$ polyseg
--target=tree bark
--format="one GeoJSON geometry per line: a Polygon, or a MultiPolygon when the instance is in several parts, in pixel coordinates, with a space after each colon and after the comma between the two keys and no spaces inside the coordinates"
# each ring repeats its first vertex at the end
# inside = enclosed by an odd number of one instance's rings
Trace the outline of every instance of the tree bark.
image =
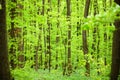
{"type": "MultiPolygon", "coordinates": [[[[47,45],[46,34],[46,29],[47,28],[43,27],[43,31],[44,39],[44,52],[45,56],[44,67],[45,65],[44,70],[47,68],[48,68],[47,62],[48,64],[47,56],[47,52],[46,45],[47,47],[46,43],[47,45]]],[[[41,15],[44,16],[45,12],[45,0],[42,0],[42,11],[41,15]]]]}
{"type": "MultiPolygon", "coordinates": [[[[87,37],[87,32],[88,31],[84,30],[82,32],[82,37],[83,45],[83,49],[84,55],[88,54],[88,50],[87,37]]],[[[86,0],[85,8],[84,13],[84,17],[87,18],[89,10],[90,2],[90,0],[86,0]]],[[[87,59],[86,62],[86,66],[85,64],[86,71],[85,75],[86,73],[86,76],[88,76],[90,75],[90,65],[87,59]]]]}
{"type": "MultiPolygon", "coordinates": [[[[98,28],[98,25],[95,25],[93,30],[93,44],[92,44],[92,49],[93,49],[93,51],[92,54],[96,54],[97,55],[96,58],[97,58],[97,63],[99,63],[99,56],[101,55],[99,54],[100,35],[99,35],[99,28],[98,28]],[[98,41],[96,40],[98,38],[98,41]],[[97,44],[97,45],[96,45],[97,44]],[[97,47],[96,46],[97,46],[97,47]]],[[[94,0],[94,16],[96,16],[97,14],[99,14],[99,9],[98,9],[98,0],[94,0]]],[[[99,69],[99,64],[97,64],[97,69],[99,69]]],[[[97,72],[99,76],[100,72],[99,70],[97,72]]],[[[94,55],[93,57],[95,57],[94,55]]]]}
{"type": "MultiPolygon", "coordinates": [[[[77,21],[77,34],[76,33],[77,37],[79,37],[81,35],[81,20],[79,20],[80,16],[79,15],[77,15],[78,21],[77,21]]],[[[78,68],[78,64],[79,64],[79,51],[76,57],[78,57],[76,58],[77,65],[74,67],[74,69],[77,69],[78,68]]],[[[77,1],[77,3],[76,3],[77,12],[80,12],[80,7],[79,7],[79,3],[78,2],[79,2],[79,0],[76,0],[77,1]]],[[[81,46],[80,46],[80,43],[78,39],[78,46],[77,46],[77,50],[80,50],[81,46]]],[[[78,38],[79,39],[79,38],[78,38]]]]}
{"type": "Polygon", "coordinates": [[[111,73],[111,80],[119,80],[116,78],[118,78],[120,67],[120,61],[119,63],[120,59],[120,35],[119,37],[120,33],[120,20],[116,20],[114,24],[115,24],[116,29],[113,34],[113,40],[112,53],[112,60],[111,73]]]}
{"type": "MultiPolygon", "coordinates": [[[[120,20],[115,20],[114,24],[116,29],[113,34],[113,40],[112,53],[112,59],[111,72],[111,78],[110,76],[111,80],[118,80],[118,77],[120,69],[120,61],[119,63],[120,59],[120,35],[119,37],[120,33],[120,20]]],[[[120,4],[120,0],[116,0],[113,2],[116,2],[119,6],[120,4]]],[[[119,14],[119,13],[118,12],[118,14],[119,14]]]]}
{"type": "MultiPolygon", "coordinates": [[[[10,58],[10,64],[12,69],[15,69],[17,65],[15,62],[16,55],[15,52],[15,47],[14,49],[16,42],[15,36],[16,38],[15,32],[15,28],[14,27],[15,23],[13,21],[15,17],[15,13],[16,15],[15,11],[15,7],[12,7],[10,11],[10,14],[11,18],[10,16],[11,20],[11,29],[9,31],[11,39],[13,39],[13,43],[15,43],[11,45],[9,53],[11,53],[9,54],[13,56],[10,58]]],[[[16,0],[11,0],[12,3],[16,4],[16,0]]]]}
{"type": "MultiPolygon", "coordinates": [[[[58,50],[60,38],[59,35],[59,30],[60,24],[59,17],[60,17],[58,14],[57,18],[57,28],[56,41],[56,48],[57,46],[56,51],[56,64],[55,69],[59,68],[58,67],[58,62],[57,64],[58,60],[58,56],[59,50],[58,52],[59,48],[58,50]]],[[[60,9],[60,0],[58,0],[58,4],[57,5],[58,9],[58,13],[59,15],[60,9]]]]}
{"type": "Polygon", "coordinates": [[[8,53],[7,38],[7,34],[6,19],[6,0],[1,0],[0,6],[1,4],[2,8],[0,10],[0,80],[11,80],[10,71],[8,57],[8,53]]]}
{"type": "Polygon", "coordinates": [[[48,14],[49,13],[51,10],[51,0],[48,0],[48,6],[49,6],[47,10],[47,15],[48,15],[47,20],[47,26],[48,24],[47,33],[48,31],[47,38],[47,53],[49,57],[48,63],[49,71],[50,73],[51,67],[51,29],[50,16],[52,15],[48,14]]]}
{"type": "Polygon", "coordinates": [[[71,6],[71,0],[66,0],[67,6],[67,21],[69,22],[68,27],[68,74],[69,76],[72,72],[72,68],[71,59],[71,28],[70,19],[71,13],[71,9],[70,4],[71,6]]]}
{"type": "Polygon", "coordinates": [[[120,4],[120,0],[114,0],[114,2],[118,4],[119,6],[120,4]]]}

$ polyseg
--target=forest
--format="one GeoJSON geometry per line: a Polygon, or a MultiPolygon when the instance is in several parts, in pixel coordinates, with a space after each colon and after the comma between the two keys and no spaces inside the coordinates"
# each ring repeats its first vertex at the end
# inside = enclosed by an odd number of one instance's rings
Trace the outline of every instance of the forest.
{"type": "Polygon", "coordinates": [[[0,80],[120,80],[120,0],[0,0],[0,80]]]}

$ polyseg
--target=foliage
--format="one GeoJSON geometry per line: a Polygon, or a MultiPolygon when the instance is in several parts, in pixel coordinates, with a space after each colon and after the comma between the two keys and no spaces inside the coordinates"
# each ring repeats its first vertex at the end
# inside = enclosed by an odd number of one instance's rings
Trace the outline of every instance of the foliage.
{"type": "MultiPolygon", "coordinates": [[[[9,47],[8,45],[9,51],[9,56],[10,64],[13,60],[13,62],[16,67],[12,69],[12,73],[13,77],[17,80],[109,80],[109,76],[111,67],[111,59],[112,39],[112,35],[115,29],[114,24],[115,19],[120,19],[117,15],[120,11],[120,7],[119,6],[114,4],[110,6],[109,5],[108,0],[106,0],[106,7],[103,6],[102,1],[98,1],[98,9],[99,13],[95,15],[93,15],[95,11],[94,10],[94,4],[95,4],[92,0],[88,18],[84,18],[84,4],[85,0],[71,0],[71,16],[68,18],[66,18],[67,9],[66,8],[66,4],[65,0],[60,0],[59,6],[57,0],[51,0],[51,4],[46,0],[44,4],[43,3],[44,0],[16,0],[16,3],[11,0],[7,0],[7,21],[8,35],[9,47]],[[68,25],[71,25],[71,58],[72,68],[73,70],[71,76],[63,75],[64,69],[66,74],[69,72],[66,70],[68,63],[67,65],[68,55],[68,46],[69,48],[68,41],[68,25]],[[83,48],[82,33],[83,29],[87,31],[87,38],[88,44],[89,54],[85,55],[83,53],[82,46],[83,48]],[[89,77],[85,76],[85,67],[86,61],[87,59],[90,64],[90,68],[91,72],[89,77]],[[51,70],[49,70],[48,65],[49,65],[49,61],[51,61],[51,65],[50,66],[51,70]],[[56,65],[58,65],[58,69],[55,69],[56,65]],[[48,45],[50,45],[50,49],[48,49],[48,45]],[[70,18],[70,21],[66,20],[70,18]],[[106,11],[103,9],[106,8],[106,11]],[[14,34],[14,37],[11,36],[14,34]],[[14,28],[15,30],[12,29],[14,28]]],[[[12,64],[11,63],[11,67],[14,65],[12,64]]]]}
{"type": "Polygon", "coordinates": [[[39,73],[34,70],[30,68],[24,68],[22,69],[18,69],[12,70],[12,74],[15,80],[44,80],[44,78],[42,78],[41,74],[37,74],[39,73]]]}
{"type": "Polygon", "coordinates": [[[29,80],[27,79],[32,80],[57,80],[55,79],[60,80],[82,80],[80,79],[85,80],[109,80],[109,76],[104,76],[102,75],[100,76],[95,75],[97,74],[91,75],[91,77],[86,77],[84,74],[84,70],[82,69],[76,71],[70,76],[63,76],[60,70],[52,70],[49,74],[49,72],[47,69],[46,71],[42,70],[35,71],[35,70],[28,68],[30,69],[27,68],[23,68],[25,69],[16,69],[12,71],[12,75],[14,76],[15,80],[29,80]]]}

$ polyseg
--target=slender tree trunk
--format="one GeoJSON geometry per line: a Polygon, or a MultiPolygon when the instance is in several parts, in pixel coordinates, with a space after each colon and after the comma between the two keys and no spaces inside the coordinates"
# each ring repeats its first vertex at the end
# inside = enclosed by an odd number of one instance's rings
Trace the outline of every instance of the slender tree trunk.
{"type": "Polygon", "coordinates": [[[67,46],[66,48],[67,44],[67,38],[65,38],[63,42],[65,51],[65,55],[64,53],[65,56],[63,64],[63,75],[66,75],[67,73],[66,68],[67,70],[67,46]]]}
{"type": "MultiPolygon", "coordinates": [[[[23,44],[24,41],[23,36],[23,32],[22,28],[18,28],[20,27],[16,28],[15,26],[14,30],[15,28],[15,33],[13,34],[17,36],[14,37],[18,40],[15,41],[19,43],[16,44],[18,44],[18,48],[16,52],[19,51],[19,53],[17,57],[18,59],[18,67],[23,68],[24,66],[25,61],[24,50],[24,42],[23,44]]],[[[21,11],[17,12],[16,11],[16,15],[18,18],[19,16],[22,22],[23,19],[23,15],[21,11]]],[[[22,10],[24,5],[18,2],[16,5],[17,5],[17,9],[20,10],[22,10]]],[[[14,14],[13,13],[13,15],[14,15],[14,14]]],[[[13,17],[13,19],[14,19],[14,18],[13,17]]],[[[18,24],[19,24],[19,23],[18,22],[18,24]]],[[[13,25],[13,27],[14,27],[14,26],[13,25]]]]}
{"type": "MultiPolygon", "coordinates": [[[[15,69],[17,65],[15,62],[16,54],[15,53],[15,42],[16,44],[15,35],[15,30],[14,25],[15,25],[13,21],[15,17],[15,13],[16,15],[15,11],[15,7],[12,7],[10,11],[11,21],[11,30],[9,31],[10,33],[11,39],[13,39],[13,42],[14,44],[11,45],[9,53],[11,54],[9,55],[13,55],[12,56],[10,60],[10,64],[13,70],[14,69],[15,69]]],[[[11,0],[12,3],[16,4],[16,0],[11,0]]]]}
{"type": "MultiPolygon", "coordinates": [[[[78,19],[80,18],[79,15],[77,15],[78,20],[77,23],[77,37],[79,37],[80,34],[81,36],[81,20],[78,19]]],[[[77,69],[79,62],[79,51],[78,52],[77,57],[76,62],[77,60],[77,66],[76,64],[75,69],[77,69]]],[[[78,2],[76,3],[77,9],[78,13],[80,10],[78,1],[80,0],[76,0],[78,2]]],[[[77,50],[79,50],[80,50],[80,43],[78,42],[77,50]]],[[[80,38],[78,38],[78,39],[79,39],[80,38]]]]}
{"type": "MultiPolygon", "coordinates": [[[[41,15],[44,16],[44,12],[45,0],[42,0],[42,10],[41,15]]],[[[43,55],[41,51],[40,57],[40,64],[42,68],[43,62],[43,55]]],[[[42,26],[43,34],[45,30],[44,31],[43,23],[41,26],[42,26]]],[[[41,45],[41,49],[42,51],[42,43],[41,45]]],[[[43,50],[45,48],[44,46],[43,50]]],[[[44,33],[43,35],[45,35],[44,33]]],[[[45,52],[47,51],[43,51],[45,52]]],[[[44,37],[45,39],[45,36],[44,37]]],[[[45,54],[46,54],[47,53],[45,53],[45,54]]]]}
{"type": "MultiPolygon", "coordinates": [[[[84,56],[85,55],[89,54],[88,53],[88,49],[87,36],[87,31],[85,30],[83,30],[82,33],[83,47],[84,56]]],[[[86,0],[85,8],[84,13],[84,17],[87,18],[89,12],[90,0],[86,0]]],[[[85,75],[86,73],[86,76],[88,76],[90,75],[90,62],[89,64],[88,60],[86,60],[86,66],[85,64],[86,71],[85,75]]]]}
{"type": "MultiPolygon", "coordinates": [[[[41,41],[42,43],[41,37],[42,33],[41,35],[42,30],[40,29],[39,28],[40,32],[38,36],[38,40],[37,44],[39,45],[36,46],[36,50],[35,53],[36,51],[35,60],[35,70],[38,70],[38,68],[41,68],[43,64],[42,49],[42,46],[41,41]],[[40,57],[39,54],[39,50],[40,52],[40,57]]],[[[42,27],[42,25],[39,26],[42,27]]]]}
{"type": "Polygon", "coordinates": [[[71,13],[71,6],[70,8],[71,4],[71,0],[66,0],[67,4],[67,21],[69,22],[68,27],[68,74],[69,76],[72,72],[72,68],[71,59],[71,23],[70,25],[71,21],[70,19],[71,13]]]}
{"type": "MultiPolygon", "coordinates": [[[[35,70],[37,71],[39,68],[42,68],[42,65],[43,65],[43,54],[42,54],[42,35],[43,35],[42,32],[43,31],[43,24],[40,23],[38,23],[39,26],[38,42],[37,42],[37,45],[36,48],[35,47],[36,51],[35,51],[36,54],[35,54],[35,70]]],[[[44,1],[42,1],[42,11],[40,11],[40,7],[38,7],[37,15],[41,15],[44,16],[44,1]]],[[[36,5],[34,5],[35,7],[36,5]]],[[[36,3],[35,4],[36,4],[36,3]]]]}
{"type": "Polygon", "coordinates": [[[35,69],[37,71],[39,67],[38,56],[39,44],[40,46],[39,42],[40,38],[38,38],[38,46],[35,47],[36,52],[35,50],[36,55],[35,53],[34,57],[35,69]]]}
{"type": "MultiPolygon", "coordinates": [[[[96,42],[97,33],[96,35],[97,31],[97,25],[95,25],[93,31],[93,40],[92,47],[93,51],[92,54],[95,54],[96,50],[96,45],[95,45],[97,41],[96,42]]],[[[98,8],[97,4],[98,6],[97,0],[94,0],[93,7],[94,5],[94,17],[97,13],[98,15],[98,8]]]]}
{"type": "Polygon", "coordinates": [[[6,0],[1,0],[0,5],[1,5],[0,14],[0,80],[11,80],[10,71],[8,57],[8,52],[7,37],[7,33],[6,18],[6,0]]]}
{"type": "MultiPolygon", "coordinates": [[[[57,24],[57,29],[56,42],[56,48],[57,46],[56,53],[56,64],[55,69],[59,68],[58,67],[58,62],[57,64],[58,60],[58,51],[59,49],[58,48],[60,39],[59,34],[59,28],[60,24],[59,17],[60,17],[58,14],[57,24]]],[[[58,13],[59,15],[60,9],[60,0],[58,0],[58,13]]]]}
{"type": "MultiPolygon", "coordinates": [[[[106,57],[107,51],[106,49],[107,45],[107,37],[106,28],[103,29],[105,29],[104,34],[104,40],[105,46],[104,50],[105,54],[104,56],[105,56],[104,60],[104,64],[107,65],[106,57]]],[[[103,10],[106,11],[106,0],[103,0],[103,10]]],[[[104,27],[106,25],[105,23],[104,27]]]]}
{"type": "MultiPolygon", "coordinates": [[[[46,33],[46,29],[47,28],[43,27],[44,40],[44,52],[45,56],[44,67],[45,65],[44,69],[48,68],[48,64],[47,66],[48,62],[47,55],[47,51],[46,46],[47,46],[46,33]]],[[[45,0],[42,0],[42,13],[41,13],[44,17],[45,11],[45,0]]]]}
{"type": "Polygon", "coordinates": [[[50,16],[52,16],[48,14],[51,10],[51,0],[48,0],[48,6],[49,6],[47,10],[48,17],[47,18],[47,26],[48,24],[47,33],[48,31],[47,38],[47,53],[49,57],[47,58],[49,58],[48,61],[49,73],[51,69],[51,41],[50,43],[51,39],[51,29],[50,16]]]}
{"type": "MultiPolygon", "coordinates": [[[[93,35],[93,45],[92,43],[93,52],[91,52],[97,55],[96,59],[97,57],[97,63],[99,63],[98,59],[99,61],[99,45],[100,41],[99,30],[98,25],[96,25],[94,26],[93,35]],[[96,40],[98,37],[98,41],[96,40]],[[95,45],[96,44],[98,45],[95,45]],[[97,46],[97,47],[96,48],[96,46],[97,46]]],[[[98,6],[98,0],[94,0],[94,16],[95,16],[99,13],[98,6]]],[[[97,71],[98,75],[100,74],[99,70],[97,71]]],[[[100,67],[99,66],[99,64],[97,64],[97,67],[100,67]]],[[[96,68],[98,69],[100,68],[98,68],[96,68]]]]}

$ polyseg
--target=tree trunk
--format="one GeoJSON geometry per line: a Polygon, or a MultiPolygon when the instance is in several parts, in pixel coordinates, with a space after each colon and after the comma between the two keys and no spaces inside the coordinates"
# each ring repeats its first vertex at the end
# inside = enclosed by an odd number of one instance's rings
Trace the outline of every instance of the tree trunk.
{"type": "MultiPolygon", "coordinates": [[[[58,60],[58,52],[59,48],[58,50],[60,38],[59,35],[59,30],[60,24],[59,17],[60,17],[58,14],[57,18],[58,18],[57,21],[57,28],[56,41],[56,48],[57,46],[56,53],[56,64],[55,69],[59,68],[58,67],[58,62],[57,64],[58,60]]],[[[59,15],[60,9],[60,0],[58,0],[58,13],[59,15]]]]}
{"type": "Polygon", "coordinates": [[[68,74],[69,76],[72,72],[72,68],[71,59],[71,28],[70,19],[71,13],[70,8],[71,10],[70,6],[71,4],[71,0],[66,0],[67,6],[67,21],[69,22],[68,27],[68,74]]]}
{"type": "MultiPolygon", "coordinates": [[[[9,52],[11,56],[10,60],[10,64],[12,69],[15,69],[17,65],[15,62],[16,55],[15,52],[15,48],[16,50],[15,46],[16,42],[15,36],[16,38],[15,32],[15,28],[14,27],[15,23],[13,21],[15,17],[15,13],[16,15],[15,11],[15,7],[12,7],[10,11],[10,14],[11,18],[10,16],[11,20],[11,29],[9,31],[11,40],[12,38],[13,40],[13,44],[11,44],[10,51],[9,52]]],[[[12,3],[16,4],[16,0],[11,0],[12,3]]]]}
{"type": "Polygon", "coordinates": [[[48,61],[49,73],[51,69],[51,41],[50,43],[51,39],[51,29],[50,16],[52,15],[48,14],[49,13],[51,10],[51,0],[48,0],[48,6],[49,6],[47,10],[47,15],[48,15],[47,20],[47,26],[48,24],[47,33],[48,31],[47,38],[47,55],[49,56],[48,59],[49,57],[48,61]]]}
{"type": "MultiPolygon", "coordinates": [[[[79,15],[77,15],[78,21],[77,21],[77,37],[79,37],[81,35],[81,20],[78,19],[81,17],[79,15]]],[[[78,68],[78,64],[79,64],[79,51],[81,46],[80,46],[80,43],[78,39],[78,46],[77,46],[78,53],[77,56],[76,56],[77,58],[76,58],[77,65],[74,67],[74,69],[77,69],[78,68]]],[[[79,7],[79,0],[76,0],[78,2],[76,3],[76,7],[78,12],[80,12],[80,7],[79,7]]],[[[78,38],[79,39],[79,38],[78,38]]]]}
{"type": "Polygon", "coordinates": [[[120,20],[116,20],[115,23],[116,30],[114,31],[113,36],[113,40],[112,53],[112,60],[111,73],[111,80],[117,80],[119,74],[120,66],[120,61],[119,63],[120,59],[120,35],[119,37],[120,33],[120,20]]]}
{"type": "MultiPolygon", "coordinates": [[[[87,37],[87,31],[85,30],[83,30],[82,33],[83,47],[83,49],[84,55],[88,54],[88,50],[87,37]]],[[[87,18],[89,10],[90,2],[90,0],[86,0],[85,8],[84,13],[84,17],[87,18]]],[[[85,75],[88,76],[90,75],[90,65],[87,59],[86,61],[86,66],[85,64],[86,71],[85,75]]]]}
{"type": "Polygon", "coordinates": [[[120,0],[114,0],[114,2],[118,4],[119,6],[120,4],[120,0]]]}
{"type": "MultiPolygon", "coordinates": [[[[96,59],[97,57],[97,63],[99,63],[99,54],[100,56],[99,52],[99,48],[100,38],[98,25],[96,25],[94,26],[93,35],[93,42],[92,46],[93,52],[91,53],[97,55],[96,59]],[[98,41],[96,40],[98,37],[98,41]],[[96,44],[98,45],[95,45],[96,44]],[[97,47],[96,48],[96,46],[97,46],[97,47]]],[[[99,13],[98,6],[98,0],[94,0],[94,16],[95,16],[99,13]]],[[[97,69],[99,69],[99,64],[97,64],[97,69]]],[[[100,72],[100,71],[98,70],[97,72],[99,76],[100,72]]],[[[94,56],[93,55],[93,57],[94,57],[94,56]]]]}
{"type": "Polygon", "coordinates": [[[2,8],[0,10],[0,80],[11,80],[10,71],[8,57],[8,53],[7,38],[7,34],[6,19],[6,0],[1,0],[1,3],[0,4],[2,8]]]}
{"type": "MultiPolygon", "coordinates": [[[[47,53],[46,44],[47,44],[46,39],[46,29],[47,28],[43,27],[43,31],[44,39],[44,52],[45,56],[44,67],[45,65],[44,70],[47,68],[48,68],[47,62],[48,63],[47,57],[47,53]]],[[[45,0],[42,0],[42,11],[41,15],[44,16],[45,12],[45,0]]]]}
{"type": "Polygon", "coordinates": [[[63,69],[63,75],[66,75],[67,73],[66,68],[67,70],[67,58],[66,60],[67,56],[67,47],[66,49],[67,43],[67,38],[65,38],[63,42],[65,51],[65,55],[64,53],[65,56],[64,61],[62,65],[63,69]]]}
{"type": "MultiPolygon", "coordinates": [[[[111,80],[118,80],[118,77],[120,69],[120,61],[119,63],[120,59],[120,35],[119,37],[120,33],[120,20],[115,20],[114,24],[116,29],[113,34],[113,40],[112,53],[112,59],[111,72],[111,80]]],[[[115,1],[119,6],[120,4],[120,0],[115,0],[115,1]]],[[[119,14],[119,13],[118,12],[118,14],[119,14]]]]}

